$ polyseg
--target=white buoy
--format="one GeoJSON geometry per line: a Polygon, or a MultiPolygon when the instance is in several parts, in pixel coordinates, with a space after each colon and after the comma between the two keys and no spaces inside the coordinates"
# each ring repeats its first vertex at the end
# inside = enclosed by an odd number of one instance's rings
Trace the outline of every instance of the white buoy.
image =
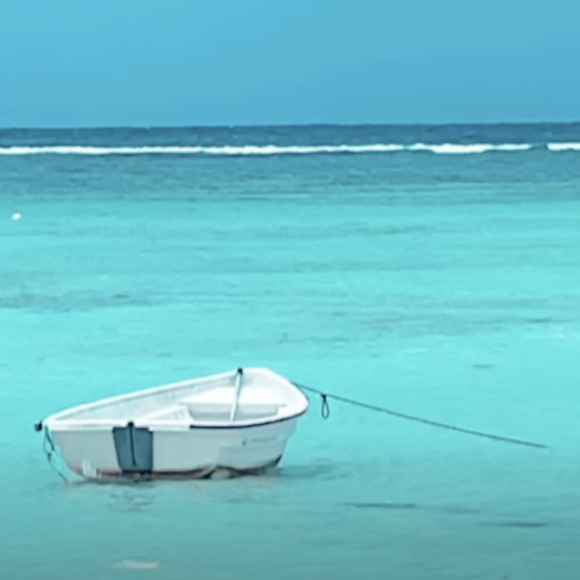
{"type": "Polygon", "coordinates": [[[17,221],[21,219],[21,214],[19,213],[15,213],[12,215],[12,219],[15,221],[17,221]]]}

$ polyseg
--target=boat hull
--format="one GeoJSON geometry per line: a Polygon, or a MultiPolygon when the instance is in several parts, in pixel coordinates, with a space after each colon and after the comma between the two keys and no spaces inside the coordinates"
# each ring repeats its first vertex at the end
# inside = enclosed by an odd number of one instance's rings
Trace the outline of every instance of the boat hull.
{"type": "Polygon", "coordinates": [[[61,427],[57,425],[50,429],[50,434],[68,468],[74,473],[88,478],[111,477],[203,477],[222,469],[235,474],[258,472],[276,464],[281,460],[289,440],[296,428],[299,415],[267,424],[250,426],[177,428],[173,426],[136,426],[131,423],[126,426],[61,427]]]}

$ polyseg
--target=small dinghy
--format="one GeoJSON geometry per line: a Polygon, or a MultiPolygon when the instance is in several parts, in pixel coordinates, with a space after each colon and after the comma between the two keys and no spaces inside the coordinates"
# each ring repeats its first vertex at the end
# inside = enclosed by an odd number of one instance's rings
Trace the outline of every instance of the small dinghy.
{"type": "Polygon", "coordinates": [[[51,416],[35,426],[38,431],[43,430],[54,451],[58,448],[68,469],[85,478],[157,476],[180,476],[203,477],[216,472],[253,473],[278,464],[284,453],[288,441],[296,428],[298,420],[308,410],[309,402],[305,395],[287,379],[265,368],[248,368],[157,387],[78,406],[51,416]]]}

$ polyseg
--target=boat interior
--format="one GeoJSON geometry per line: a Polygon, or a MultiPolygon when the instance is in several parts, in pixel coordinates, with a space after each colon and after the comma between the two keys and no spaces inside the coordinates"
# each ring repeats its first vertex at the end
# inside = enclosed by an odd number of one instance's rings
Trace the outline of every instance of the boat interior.
{"type": "Polygon", "coordinates": [[[159,426],[170,424],[229,425],[266,422],[297,414],[308,406],[307,398],[285,379],[266,369],[240,369],[231,372],[135,392],[76,407],[53,416],[50,423],[85,426],[133,422],[137,425],[159,426]]]}

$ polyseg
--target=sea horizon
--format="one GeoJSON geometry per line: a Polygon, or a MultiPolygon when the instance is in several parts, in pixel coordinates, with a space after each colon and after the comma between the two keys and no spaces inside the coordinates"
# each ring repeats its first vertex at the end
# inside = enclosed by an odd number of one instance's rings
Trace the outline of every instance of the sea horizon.
{"type": "Polygon", "coordinates": [[[120,130],[125,129],[163,130],[186,129],[233,129],[237,128],[252,129],[285,128],[301,128],[305,129],[323,127],[338,128],[347,127],[399,127],[403,128],[424,127],[463,127],[470,126],[474,127],[527,126],[580,125],[580,118],[572,120],[540,120],[528,121],[522,120],[468,121],[434,121],[428,122],[412,121],[390,122],[327,122],[323,121],[290,123],[286,122],[266,123],[232,123],[156,124],[134,124],[64,125],[37,126],[33,125],[0,125],[0,131],[17,131],[21,130],[50,131],[120,130]]]}

